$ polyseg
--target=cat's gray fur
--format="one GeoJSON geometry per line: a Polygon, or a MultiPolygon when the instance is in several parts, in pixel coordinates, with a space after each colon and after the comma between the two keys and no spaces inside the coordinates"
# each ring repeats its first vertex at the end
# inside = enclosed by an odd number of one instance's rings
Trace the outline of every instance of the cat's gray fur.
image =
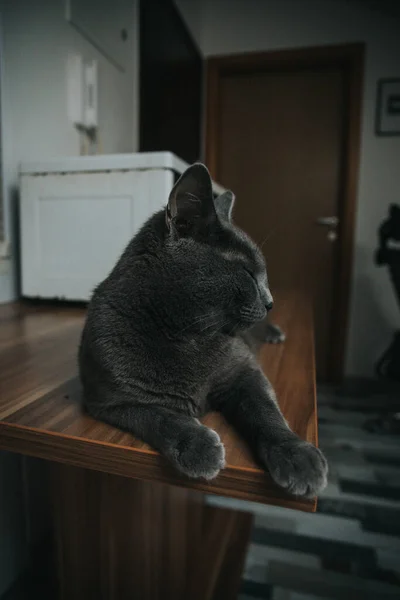
{"type": "Polygon", "coordinates": [[[249,444],[256,459],[267,469],[278,484],[294,494],[312,496],[326,485],[327,463],[321,452],[291,431],[281,413],[272,388],[255,359],[253,329],[265,316],[272,303],[262,254],[249,238],[232,224],[230,218],[234,198],[230,191],[213,201],[210,175],[204,165],[196,164],[189,168],[172,190],[166,210],[157,213],[148,221],[130,243],[110,275],[98,286],[91,300],[80,346],[79,361],[87,411],[95,417],[136,435],[164,454],[178,470],[190,477],[212,479],[225,466],[224,448],[216,432],[202,425],[197,419],[209,409],[221,411],[249,444]]]}

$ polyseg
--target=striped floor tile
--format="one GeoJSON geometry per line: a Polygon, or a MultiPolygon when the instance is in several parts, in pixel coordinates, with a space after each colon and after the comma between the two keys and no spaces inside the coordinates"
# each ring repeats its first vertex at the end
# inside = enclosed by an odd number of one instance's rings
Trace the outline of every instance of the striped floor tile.
{"type": "Polygon", "coordinates": [[[343,600],[378,600],[400,598],[400,437],[371,433],[364,428],[365,420],[379,415],[380,411],[400,409],[400,389],[390,385],[383,392],[379,383],[363,384],[358,387],[353,381],[346,389],[337,390],[327,387],[319,388],[319,441],[328,458],[330,465],[329,485],[319,500],[317,514],[311,514],[225,498],[209,497],[209,503],[254,512],[255,523],[246,561],[239,600],[320,600],[328,598],[343,600]]]}

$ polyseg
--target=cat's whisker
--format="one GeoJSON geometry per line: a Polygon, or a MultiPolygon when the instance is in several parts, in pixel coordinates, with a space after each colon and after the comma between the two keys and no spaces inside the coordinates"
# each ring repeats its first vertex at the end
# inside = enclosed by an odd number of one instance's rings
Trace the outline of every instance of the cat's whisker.
{"type": "Polygon", "coordinates": [[[269,241],[274,234],[276,233],[276,229],[271,230],[273,231],[268,232],[268,233],[263,240],[261,244],[259,246],[260,251],[268,240],[269,241]]]}
{"type": "Polygon", "coordinates": [[[234,330],[235,330],[236,324],[233,324],[233,325],[229,331],[227,335],[230,336],[231,336],[234,330]]]}
{"type": "Polygon", "coordinates": [[[197,317],[186,326],[179,331],[182,332],[197,324],[202,322],[206,320],[216,316],[215,313],[208,313],[208,314],[201,316],[197,317]]]}
{"type": "Polygon", "coordinates": [[[216,322],[211,323],[203,328],[204,329],[201,329],[199,333],[203,333],[209,329],[211,329],[213,327],[218,327],[219,324],[217,320],[216,322]]]}
{"type": "Polygon", "coordinates": [[[230,323],[230,320],[227,320],[220,324],[217,329],[212,336],[213,337],[222,331],[223,328],[230,323]]]}
{"type": "Polygon", "coordinates": [[[214,326],[216,329],[216,334],[219,331],[226,325],[230,322],[229,320],[225,321],[221,321],[220,317],[217,317],[217,320],[204,327],[199,333],[203,333],[214,326]]]}

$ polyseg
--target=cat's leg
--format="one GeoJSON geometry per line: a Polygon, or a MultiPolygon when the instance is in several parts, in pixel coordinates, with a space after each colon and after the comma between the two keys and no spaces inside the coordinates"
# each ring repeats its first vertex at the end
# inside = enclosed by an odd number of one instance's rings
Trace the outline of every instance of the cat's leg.
{"type": "Polygon", "coordinates": [[[211,407],[222,412],[228,421],[239,431],[250,446],[257,460],[266,467],[277,484],[294,494],[311,497],[317,494],[326,486],[328,469],[326,460],[321,451],[311,444],[299,438],[288,426],[278,406],[273,389],[261,371],[255,366],[241,366],[235,375],[227,378],[223,383],[219,383],[210,395],[209,399],[211,407]]]}
{"type": "Polygon", "coordinates": [[[100,410],[89,410],[95,417],[112,425],[135,435],[153,447],[170,460],[179,471],[192,478],[198,478],[213,479],[224,466],[225,462],[225,451],[218,435],[214,430],[200,424],[197,419],[165,408],[156,406],[136,405],[125,403],[118,405],[112,405],[100,410]]]}
{"type": "Polygon", "coordinates": [[[266,319],[256,324],[250,329],[249,333],[254,339],[260,343],[278,344],[284,342],[286,338],[285,334],[278,325],[275,325],[270,322],[269,319],[266,319]]]}
{"type": "Polygon", "coordinates": [[[279,344],[284,342],[286,338],[285,334],[278,325],[267,322],[265,325],[265,329],[264,336],[265,343],[274,344],[279,344]]]}

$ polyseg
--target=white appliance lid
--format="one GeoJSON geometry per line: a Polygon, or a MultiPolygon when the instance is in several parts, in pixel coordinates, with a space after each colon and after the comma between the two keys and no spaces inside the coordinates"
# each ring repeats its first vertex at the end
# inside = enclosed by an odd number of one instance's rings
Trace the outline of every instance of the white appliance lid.
{"type": "Polygon", "coordinates": [[[23,162],[20,165],[20,174],[55,173],[80,172],[112,170],[122,170],[165,169],[172,170],[178,173],[182,173],[189,165],[184,161],[171,152],[146,152],[142,153],[77,156],[53,158],[41,161],[23,162]]]}
{"type": "MultiPolygon", "coordinates": [[[[83,156],[61,157],[40,161],[20,163],[19,171],[21,175],[33,175],[55,173],[70,173],[121,170],[171,170],[179,174],[183,173],[189,165],[189,164],[171,152],[166,151],[162,152],[150,152],[83,156]]],[[[213,181],[213,192],[221,195],[226,189],[213,181]]]]}

